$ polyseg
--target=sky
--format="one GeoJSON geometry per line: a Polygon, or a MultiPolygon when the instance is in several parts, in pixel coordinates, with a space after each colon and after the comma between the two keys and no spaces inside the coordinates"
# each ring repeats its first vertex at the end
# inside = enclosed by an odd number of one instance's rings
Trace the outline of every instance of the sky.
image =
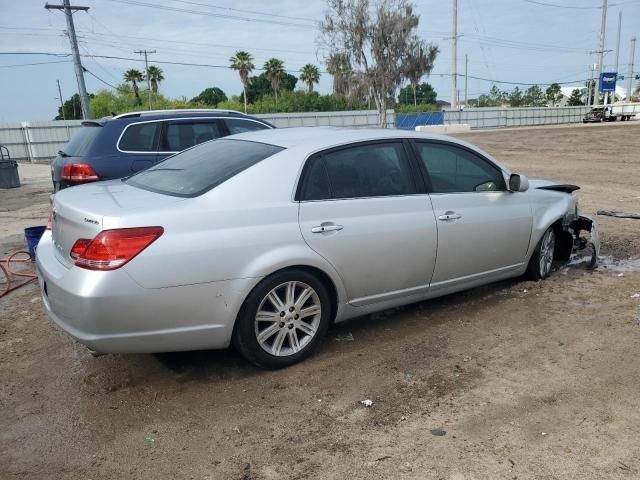
{"type": "MultiPolygon", "coordinates": [[[[130,68],[144,69],[143,59],[134,50],[157,50],[149,59],[163,69],[165,79],[159,90],[167,96],[192,98],[207,87],[218,86],[230,96],[242,92],[238,74],[228,68],[229,58],[239,48],[254,54],[256,66],[262,66],[270,56],[282,59],[287,70],[295,76],[305,63],[314,63],[324,69],[325,50],[321,46],[317,25],[327,8],[324,0],[72,0],[72,4],[91,7],[88,12],[78,11],[74,15],[83,65],[89,72],[85,76],[88,92],[121,84],[123,72],[130,68]],[[158,62],[196,63],[210,66],[185,66],[158,62]],[[125,59],[101,58],[96,56],[120,57],[125,59]]],[[[487,92],[495,81],[546,84],[554,82],[584,82],[596,60],[601,22],[601,0],[458,0],[458,72],[464,74],[464,56],[468,55],[469,75],[487,80],[469,78],[468,84],[469,99],[487,92]]],[[[68,54],[70,50],[64,13],[44,9],[45,0],[0,0],[0,84],[0,122],[50,120],[56,115],[59,102],[56,79],[60,81],[63,99],[67,99],[78,90],[70,57],[43,55],[43,52],[68,54]]],[[[437,45],[440,50],[431,76],[424,79],[433,85],[441,100],[451,101],[452,0],[414,0],[420,19],[418,33],[423,39],[437,45]]],[[[640,35],[640,0],[609,0],[606,35],[604,71],[613,71],[615,62],[618,12],[623,11],[619,69],[625,75],[629,68],[630,38],[640,35]]],[[[322,93],[331,93],[332,77],[324,73],[316,89],[322,93]]],[[[635,71],[640,70],[640,48],[638,44],[635,71]]],[[[461,77],[457,83],[463,97],[464,81],[461,77]]],[[[498,84],[501,88],[511,90],[515,85],[498,84]]],[[[63,0],[48,0],[55,5],[63,0]]]]}

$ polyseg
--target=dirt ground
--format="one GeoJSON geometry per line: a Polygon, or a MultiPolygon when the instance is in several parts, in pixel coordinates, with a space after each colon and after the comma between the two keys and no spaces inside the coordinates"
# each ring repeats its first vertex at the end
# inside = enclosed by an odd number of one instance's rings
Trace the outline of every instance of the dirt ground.
{"type": "MultiPolygon", "coordinates": [[[[640,221],[600,217],[603,265],[593,272],[579,265],[561,268],[543,283],[509,281],[366,317],[333,328],[319,352],[308,361],[282,371],[268,372],[251,367],[232,350],[152,355],[112,355],[95,358],[52,325],[43,312],[37,285],[30,285],[0,300],[0,478],[51,479],[316,479],[640,479],[640,298],[633,296],[640,293],[640,221]],[[369,409],[359,402],[367,398],[374,402],[369,409]]],[[[475,132],[464,135],[521,174],[580,184],[581,211],[592,214],[599,208],[640,212],[640,122],[629,124],[475,132]]],[[[23,188],[0,192],[0,256],[21,246],[21,228],[46,221],[49,183],[47,166],[23,166],[23,188]]]]}

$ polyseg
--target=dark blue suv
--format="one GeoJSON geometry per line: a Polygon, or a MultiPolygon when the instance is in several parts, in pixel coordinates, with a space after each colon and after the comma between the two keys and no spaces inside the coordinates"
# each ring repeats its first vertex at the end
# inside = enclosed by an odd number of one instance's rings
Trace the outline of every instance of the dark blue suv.
{"type": "Polygon", "coordinates": [[[68,187],[88,182],[121,178],[148,167],[177,152],[209,140],[246,131],[273,128],[268,122],[233,111],[223,110],[164,110],[131,113],[82,122],[82,127],[59,153],[52,165],[52,178],[55,192],[68,187]]]}

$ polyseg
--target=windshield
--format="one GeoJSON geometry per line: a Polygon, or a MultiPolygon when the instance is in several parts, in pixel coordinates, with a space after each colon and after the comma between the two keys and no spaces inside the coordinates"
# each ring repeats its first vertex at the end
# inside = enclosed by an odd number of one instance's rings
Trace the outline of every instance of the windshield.
{"type": "Polygon", "coordinates": [[[69,156],[76,157],[80,157],[86,154],[93,141],[100,132],[103,127],[96,125],[94,126],[84,126],[74,134],[69,142],[63,147],[62,152],[69,156]]]}
{"type": "Polygon", "coordinates": [[[282,151],[282,147],[261,143],[238,140],[220,139],[196,146],[168,158],[164,161],[146,170],[141,171],[125,180],[127,184],[158,193],[183,197],[194,197],[200,195],[231,178],[237,174],[264,159],[282,151]]]}

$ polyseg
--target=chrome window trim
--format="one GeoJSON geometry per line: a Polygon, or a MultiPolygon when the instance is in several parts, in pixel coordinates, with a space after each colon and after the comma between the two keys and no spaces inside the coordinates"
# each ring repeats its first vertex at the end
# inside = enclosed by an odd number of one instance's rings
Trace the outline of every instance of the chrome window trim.
{"type": "MultiPolygon", "coordinates": [[[[121,153],[138,154],[175,154],[181,151],[146,151],[124,150],[120,149],[120,143],[123,136],[129,127],[136,125],[148,123],[157,123],[180,120],[196,120],[200,119],[205,120],[224,120],[230,117],[212,116],[204,117],[201,116],[197,117],[183,117],[160,119],[142,121],[129,123],[123,130],[118,138],[116,145],[116,149],[121,153]]],[[[268,129],[274,128],[258,120],[250,118],[241,118],[233,117],[234,119],[238,119],[244,121],[249,121],[263,125],[268,129]]],[[[218,138],[224,138],[223,136],[218,138]]]]}

